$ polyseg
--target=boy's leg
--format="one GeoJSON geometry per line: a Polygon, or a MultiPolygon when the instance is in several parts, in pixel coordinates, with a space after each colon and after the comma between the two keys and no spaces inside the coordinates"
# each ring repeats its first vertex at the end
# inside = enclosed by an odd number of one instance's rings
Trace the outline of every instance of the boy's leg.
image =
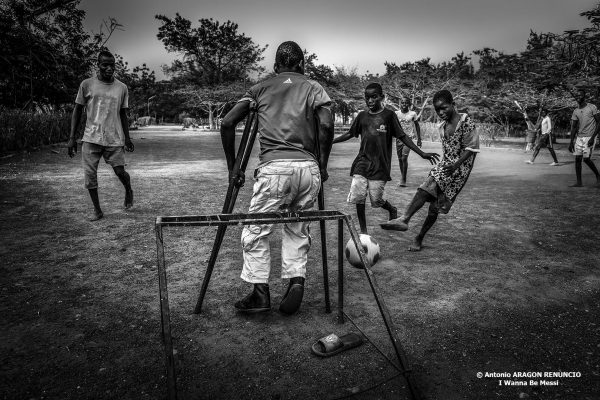
{"type": "Polygon", "coordinates": [[[583,186],[582,183],[582,165],[583,155],[576,155],[575,158],[575,165],[576,177],[577,181],[576,184],[570,186],[573,187],[579,187],[583,186]]]}
{"type": "Polygon", "coordinates": [[[407,165],[406,167],[404,156],[403,157],[405,145],[404,144],[400,139],[396,139],[396,150],[399,163],[399,167],[401,174],[401,182],[399,185],[402,187],[406,185],[406,177],[407,165]]]}
{"type": "Polygon", "coordinates": [[[555,151],[552,147],[548,147],[548,149],[552,157],[554,162],[553,165],[558,165],[559,163],[555,151]]]}
{"type": "Polygon", "coordinates": [[[366,220],[365,203],[359,204],[357,202],[356,206],[356,210],[357,216],[359,222],[360,230],[362,234],[368,234],[367,226],[366,224],[366,220]]]}
{"type": "Polygon", "coordinates": [[[418,235],[415,237],[414,242],[411,246],[410,245],[408,251],[420,251],[422,247],[422,242],[426,234],[431,228],[435,223],[438,217],[439,213],[436,203],[434,201],[430,204],[427,216],[418,235]]]}
{"type": "Polygon", "coordinates": [[[533,164],[535,160],[535,159],[538,155],[541,148],[541,145],[537,144],[539,145],[536,145],[534,151],[530,160],[528,163],[531,164],[533,164]]]}
{"type": "Polygon", "coordinates": [[[353,204],[355,204],[356,208],[357,217],[359,222],[361,233],[367,234],[366,216],[365,209],[365,205],[366,197],[368,189],[368,182],[366,178],[360,175],[354,175],[352,181],[350,190],[348,195],[347,202],[353,204]]]}
{"type": "Polygon", "coordinates": [[[408,163],[408,159],[410,151],[410,149],[408,146],[404,145],[402,149],[401,162],[401,177],[402,175],[400,187],[401,186],[403,187],[406,186],[407,180],[408,163]]]}
{"type": "Polygon", "coordinates": [[[102,147],[91,143],[83,142],[82,147],[82,163],[84,171],[84,175],[85,187],[88,191],[94,207],[94,212],[89,219],[91,221],[95,221],[103,218],[103,213],[100,206],[98,193],[97,170],[99,162],[103,152],[102,147]]]}
{"type": "Polygon", "coordinates": [[[592,171],[595,175],[597,182],[597,184],[600,184],[600,175],[598,170],[594,163],[591,159],[591,157],[586,157],[588,158],[584,158],[583,160],[586,164],[592,171]]]}
{"type": "Polygon", "coordinates": [[[112,166],[116,175],[125,188],[125,194],[124,207],[127,209],[133,206],[133,193],[130,181],[130,175],[125,170],[125,157],[123,147],[112,147],[106,149],[104,156],[106,163],[112,166]]]}
{"type": "Polygon", "coordinates": [[[395,219],[391,220],[386,223],[380,224],[383,229],[390,230],[404,231],[408,229],[408,224],[413,215],[427,202],[435,201],[435,198],[429,193],[425,191],[420,188],[418,188],[413,198],[409,204],[403,215],[395,219]]]}
{"type": "Polygon", "coordinates": [[[100,219],[103,218],[103,213],[100,207],[98,191],[97,187],[92,189],[88,189],[88,191],[94,207],[94,214],[92,214],[89,218],[90,221],[95,221],[100,219]]]}
{"type": "Polygon", "coordinates": [[[371,204],[372,208],[377,208],[381,207],[388,212],[388,220],[397,219],[397,208],[392,205],[386,200],[383,199],[385,189],[386,181],[380,180],[368,180],[368,191],[371,204]]]}

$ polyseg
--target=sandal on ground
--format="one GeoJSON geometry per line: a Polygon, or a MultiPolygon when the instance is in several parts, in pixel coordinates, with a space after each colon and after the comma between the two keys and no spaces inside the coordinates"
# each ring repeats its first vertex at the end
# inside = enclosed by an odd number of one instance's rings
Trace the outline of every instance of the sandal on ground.
{"type": "Polygon", "coordinates": [[[343,351],[360,346],[364,342],[362,337],[355,333],[349,333],[340,337],[339,337],[333,333],[320,339],[311,346],[311,349],[314,354],[321,357],[329,357],[337,354],[343,351]]]}

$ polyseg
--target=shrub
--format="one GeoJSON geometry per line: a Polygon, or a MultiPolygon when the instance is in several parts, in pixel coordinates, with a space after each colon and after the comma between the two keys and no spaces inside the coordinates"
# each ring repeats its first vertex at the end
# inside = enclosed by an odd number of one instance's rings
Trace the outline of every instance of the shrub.
{"type": "Polygon", "coordinates": [[[70,121],[71,115],[65,112],[48,114],[25,111],[4,109],[0,108],[0,153],[35,148],[40,146],[68,140],[70,129],[70,121]]]}

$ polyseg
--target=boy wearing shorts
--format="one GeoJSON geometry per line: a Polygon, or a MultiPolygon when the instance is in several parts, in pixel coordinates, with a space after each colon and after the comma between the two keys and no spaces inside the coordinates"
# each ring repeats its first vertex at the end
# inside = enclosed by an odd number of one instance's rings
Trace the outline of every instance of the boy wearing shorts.
{"type": "MultiPolygon", "coordinates": [[[[414,111],[409,109],[412,101],[407,97],[403,97],[400,103],[400,110],[395,112],[398,118],[401,126],[407,136],[414,141],[416,138],[416,143],[419,148],[422,144],[420,129],[418,122],[418,114],[414,111]]],[[[400,139],[396,137],[396,148],[401,175],[400,187],[405,187],[407,181],[408,159],[410,148],[400,139]]]]}
{"type": "Polygon", "coordinates": [[[582,88],[575,93],[575,99],[578,103],[578,107],[573,112],[571,120],[571,125],[569,151],[575,154],[576,183],[570,187],[582,187],[582,160],[592,171],[596,177],[596,186],[600,188],[600,175],[595,165],[591,159],[594,143],[600,127],[600,114],[596,106],[586,102],[586,91],[582,88]]]}
{"type": "Polygon", "coordinates": [[[98,72],[96,76],[85,80],[80,84],[71,120],[70,138],[67,145],[69,157],[73,157],[77,151],[76,133],[84,106],[86,110],[86,122],[82,144],[82,161],[85,179],[85,187],[89,192],[94,208],[94,212],[88,220],[95,221],[104,217],[100,206],[98,192],[97,171],[100,158],[104,158],[105,162],[110,165],[125,188],[124,208],[129,209],[133,204],[133,193],[130,182],[130,175],[124,170],[125,162],[124,151],[133,152],[134,146],[130,138],[127,114],[128,104],[128,91],[127,86],[114,77],[115,67],[115,58],[109,51],[100,51],[97,61],[98,72]]]}
{"type": "Polygon", "coordinates": [[[361,140],[360,150],[352,165],[350,173],[353,177],[347,201],[356,205],[357,216],[362,234],[367,234],[367,228],[365,210],[366,197],[368,193],[373,208],[382,208],[388,212],[390,220],[397,218],[397,209],[387,201],[383,199],[383,195],[386,182],[390,181],[392,138],[399,138],[403,143],[422,157],[429,160],[433,164],[438,161],[439,155],[435,153],[423,153],[404,132],[394,112],[383,107],[382,102],[384,98],[382,87],[377,83],[370,83],[365,89],[365,100],[369,111],[361,111],[353,122],[349,131],[334,139],[333,143],[339,143],[360,136],[361,140]]]}

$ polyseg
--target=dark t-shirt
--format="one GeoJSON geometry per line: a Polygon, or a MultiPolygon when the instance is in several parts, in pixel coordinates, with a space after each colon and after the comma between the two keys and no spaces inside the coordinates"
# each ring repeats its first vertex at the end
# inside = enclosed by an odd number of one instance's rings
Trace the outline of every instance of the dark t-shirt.
{"type": "Polygon", "coordinates": [[[261,164],[271,161],[284,159],[315,160],[314,151],[315,147],[316,125],[315,114],[317,109],[323,107],[330,107],[331,100],[321,85],[301,74],[290,72],[284,72],[255,85],[247,91],[240,101],[256,101],[258,110],[260,154],[259,159],[261,164]]]}
{"type": "Polygon", "coordinates": [[[360,175],[371,180],[382,180],[387,181],[392,180],[390,176],[393,138],[401,138],[405,136],[395,113],[389,109],[385,109],[379,113],[373,115],[367,111],[360,112],[355,119],[350,129],[350,134],[357,138],[360,134],[361,139],[361,143],[359,152],[352,165],[350,175],[360,175]]]}

